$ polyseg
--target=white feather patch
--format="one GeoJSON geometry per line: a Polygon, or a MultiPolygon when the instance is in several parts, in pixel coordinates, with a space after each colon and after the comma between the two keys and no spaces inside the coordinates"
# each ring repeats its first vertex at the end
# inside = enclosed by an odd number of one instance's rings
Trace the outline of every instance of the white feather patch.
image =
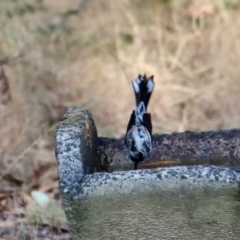
{"type": "Polygon", "coordinates": [[[145,106],[143,101],[142,100],[136,108],[135,114],[136,118],[136,122],[140,123],[141,122],[143,121],[143,116],[146,112],[145,106]]]}
{"type": "Polygon", "coordinates": [[[142,115],[145,113],[146,113],[145,106],[143,101],[141,101],[137,107],[137,114],[142,115]]]}
{"type": "Polygon", "coordinates": [[[140,89],[139,87],[139,83],[137,81],[139,80],[137,79],[134,81],[133,82],[134,91],[137,93],[139,93],[140,89]]]}
{"type": "Polygon", "coordinates": [[[154,83],[152,79],[150,78],[149,77],[147,84],[147,92],[150,93],[153,91],[155,83],[154,85],[154,83]]]}
{"type": "Polygon", "coordinates": [[[140,76],[136,79],[139,84],[143,81],[143,76],[139,75],[140,76]]]}

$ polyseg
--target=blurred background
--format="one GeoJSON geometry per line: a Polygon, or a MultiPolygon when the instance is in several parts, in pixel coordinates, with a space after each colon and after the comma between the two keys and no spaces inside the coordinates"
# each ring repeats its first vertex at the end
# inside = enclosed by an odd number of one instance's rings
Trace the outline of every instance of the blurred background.
{"type": "MultiPolygon", "coordinates": [[[[3,191],[17,191],[25,195],[17,200],[23,205],[31,199],[31,191],[35,189],[50,193],[57,189],[57,177],[54,150],[54,135],[56,126],[68,107],[75,106],[91,109],[100,136],[119,137],[124,135],[128,120],[135,103],[131,82],[140,74],[154,75],[156,84],[148,110],[152,115],[154,133],[166,133],[187,131],[202,131],[218,129],[239,128],[240,122],[240,2],[236,0],[201,0],[113,0],[63,0],[59,1],[49,0],[0,0],[0,67],[0,180],[3,191]]],[[[4,206],[9,206],[9,197],[4,206]]]]}

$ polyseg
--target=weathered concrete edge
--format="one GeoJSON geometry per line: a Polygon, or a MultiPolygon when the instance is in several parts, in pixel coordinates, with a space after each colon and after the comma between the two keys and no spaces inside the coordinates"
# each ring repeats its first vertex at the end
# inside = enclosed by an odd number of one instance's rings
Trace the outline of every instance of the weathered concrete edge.
{"type": "Polygon", "coordinates": [[[119,195],[128,194],[144,193],[151,192],[180,191],[184,190],[189,191],[193,189],[199,190],[210,189],[214,189],[239,187],[240,173],[240,168],[212,166],[176,166],[178,167],[160,168],[152,170],[125,171],[109,173],[97,173],[85,176],[81,184],[82,186],[81,192],[74,199],[79,199],[87,197],[91,197],[104,196],[109,197],[119,195]]]}
{"type": "Polygon", "coordinates": [[[159,168],[152,170],[144,170],[124,172],[102,173],[94,173],[96,170],[101,168],[101,160],[97,159],[98,155],[98,144],[97,131],[90,111],[79,108],[69,108],[62,121],[57,128],[55,140],[56,150],[56,157],[58,165],[59,181],[60,192],[65,196],[77,197],[81,197],[93,195],[110,195],[118,193],[121,194],[129,194],[140,191],[165,190],[198,187],[202,188],[211,186],[215,187],[222,186],[228,186],[237,185],[239,181],[239,168],[227,167],[205,166],[192,166],[164,168],[159,168]]]}
{"type": "Polygon", "coordinates": [[[57,128],[55,138],[55,150],[56,158],[58,166],[59,184],[60,192],[64,194],[73,196],[80,191],[81,186],[81,182],[83,178],[86,174],[92,174],[98,166],[97,155],[98,142],[97,137],[97,132],[92,116],[91,112],[85,109],[72,107],[68,109],[63,119],[57,128]]]}
{"type": "MultiPolygon", "coordinates": [[[[229,166],[240,166],[240,129],[229,129],[227,130],[219,129],[217,130],[202,132],[192,132],[188,131],[179,133],[165,134],[157,134],[153,135],[153,148],[150,156],[143,161],[139,163],[138,168],[142,169],[166,166],[193,165],[204,165],[202,164],[229,166]]],[[[124,137],[119,139],[99,137],[99,146],[104,149],[103,153],[108,162],[109,171],[120,170],[129,170],[133,169],[133,163],[129,160],[126,148],[124,144],[124,137]]]]}

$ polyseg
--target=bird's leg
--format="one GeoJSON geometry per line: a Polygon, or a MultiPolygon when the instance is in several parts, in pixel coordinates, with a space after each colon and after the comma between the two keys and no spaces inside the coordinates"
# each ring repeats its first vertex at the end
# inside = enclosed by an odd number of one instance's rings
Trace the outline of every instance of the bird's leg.
{"type": "Polygon", "coordinates": [[[137,169],[138,161],[137,163],[136,161],[134,165],[135,169],[136,171],[137,169]]]}

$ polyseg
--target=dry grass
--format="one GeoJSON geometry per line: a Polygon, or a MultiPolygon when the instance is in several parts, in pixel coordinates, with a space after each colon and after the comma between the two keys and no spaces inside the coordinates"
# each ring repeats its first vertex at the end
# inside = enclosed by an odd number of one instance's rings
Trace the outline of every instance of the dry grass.
{"type": "Polygon", "coordinates": [[[0,104],[0,150],[1,178],[8,180],[7,176],[14,176],[14,180],[24,185],[24,191],[28,191],[40,181],[46,183],[57,178],[53,150],[53,140],[55,125],[64,112],[65,108],[71,106],[78,106],[91,109],[100,135],[118,137],[124,134],[129,115],[133,108],[134,102],[131,82],[139,73],[154,74],[156,86],[149,110],[152,114],[155,133],[191,130],[206,130],[222,128],[237,128],[240,124],[240,110],[239,106],[240,90],[240,9],[238,1],[230,0],[203,1],[191,0],[116,0],[86,1],[80,12],[69,12],[80,1],[74,0],[63,0],[59,1],[1,0],[0,9],[1,32],[0,37],[0,60],[6,57],[10,59],[3,67],[9,83],[11,100],[0,104]]]}

